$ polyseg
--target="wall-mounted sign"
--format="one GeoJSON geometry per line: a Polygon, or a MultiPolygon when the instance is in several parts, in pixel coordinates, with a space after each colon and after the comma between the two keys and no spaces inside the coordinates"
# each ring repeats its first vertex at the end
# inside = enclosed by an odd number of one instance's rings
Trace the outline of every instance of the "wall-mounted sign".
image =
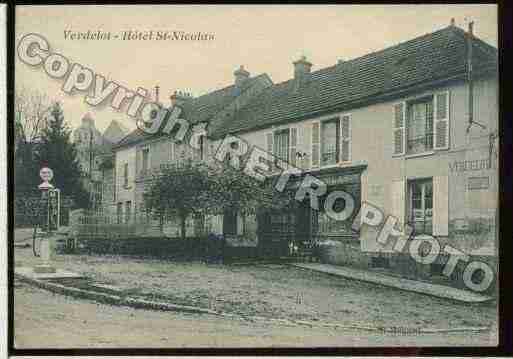
{"type": "Polygon", "coordinates": [[[465,172],[470,171],[489,170],[496,167],[491,165],[494,163],[492,162],[488,159],[471,160],[459,161],[454,161],[453,163],[449,164],[449,168],[451,172],[465,172]]]}
{"type": "Polygon", "coordinates": [[[489,177],[469,177],[468,180],[468,190],[473,190],[488,189],[489,187],[489,177]]]}

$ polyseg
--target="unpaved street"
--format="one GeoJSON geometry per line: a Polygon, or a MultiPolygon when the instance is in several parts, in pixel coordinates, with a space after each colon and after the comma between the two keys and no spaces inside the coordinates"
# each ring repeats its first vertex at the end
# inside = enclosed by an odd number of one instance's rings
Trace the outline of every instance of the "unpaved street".
{"type": "Polygon", "coordinates": [[[173,348],[188,347],[258,347],[366,346],[393,346],[488,345],[493,343],[496,333],[475,333],[427,334],[407,336],[350,330],[330,329],[321,327],[293,326],[250,322],[242,320],[230,320],[208,315],[199,315],[143,310],[99,304],[90,301],[74,299],[55,294],[17,282],[15,290],[15,304],[14,331],[16,348],[82,348],[163,347],[173,348]]]}

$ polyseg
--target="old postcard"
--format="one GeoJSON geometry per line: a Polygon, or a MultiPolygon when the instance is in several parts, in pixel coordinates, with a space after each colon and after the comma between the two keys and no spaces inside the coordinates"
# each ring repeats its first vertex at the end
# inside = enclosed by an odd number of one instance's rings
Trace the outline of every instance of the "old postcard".
{"type": "Polygon", "coordinates": [[[15,6],[15,68],[13,129],[14,135],[13,336],[15,349],[204,348],[440,347],[453,346],[492,347],[498,345],[498,160],[499,152],[498,29],[497,5],[433,5],[89,5],[15,6]]]}

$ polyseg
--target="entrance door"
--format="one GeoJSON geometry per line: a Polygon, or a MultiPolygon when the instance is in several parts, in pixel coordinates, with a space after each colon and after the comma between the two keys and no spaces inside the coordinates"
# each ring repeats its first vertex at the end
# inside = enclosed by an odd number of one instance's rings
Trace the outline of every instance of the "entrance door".
{"type": "Polygon", "coordinates": [[[307,200],[306,203],[300,202],[296,211],[296,231],[295,240],[298,242],[303,242],[310,241],[312,235],[311,231],[312,225],[311,227],[312,221],[312,211],[308,204],[310,203],[307,200]]]}

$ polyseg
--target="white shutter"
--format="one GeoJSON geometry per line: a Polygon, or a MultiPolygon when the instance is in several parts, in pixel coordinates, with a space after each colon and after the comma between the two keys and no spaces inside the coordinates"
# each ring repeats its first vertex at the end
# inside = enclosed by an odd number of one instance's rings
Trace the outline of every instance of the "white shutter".
{"type": "Polygon", "coordinates": [[[449,201],[448,176],[437,176],[433,178],[433,235],[438,236],[448,236],[449,209],[449,201]]]}
{"type": "Polygon", "coordinates": [[[402,226],[405,222],[406,194],[406,181],[402,180],[398,180],[396,181],[392,181],[391,186],[391,214],[396,217],[402,226]]]}
{"type": "Polygon", "coordinates": [[[169,141],[169,158],[170,162],[174,161],[175,155],[174,144],[175,143],[171,141],[170,143],[169,141]]]}
{"type": "Polygon", "coordinates": [[[243,235],[244,233],[244,220],[243,215],[238,213],[236,216],[237,220],[237,235],[243,235]]]}
{"type": "Polygon", "coordinates": [[[405,153],[406,145],[406,103],[404,102],[394,104],[394,155],[401,155],[405,153]]]}
{"type": "Polygon", "coordinates": [[[351,124],[351,115],[343,115],[340,124],[340,162],[351,162],[351,131],[352,133],[351,124]]]}
{"type": "MultiPolygon", "coordinates": [[[[266,140],[267,152],[274,155],[275,154],[274,145],[274,132],[270,131],[272,132],[267,133],[266,136],[266,140]]],[[[271,172],[274,171],[275,166],[274,162],[269,164],[269,168],[271,172]]]]}
{"type": "Polygon", "coordinates": [[[290,133],[289,154],[289,162],[292,166],[296,166],[296,157],[298,138],[298,129],[293,127],[291,128],[290,129],[290,133]]]}
{"type": "Polygon", "coordinates": [[[311,168],[315,168],[320,166],[320,122],[314,122],[312,123],[311,134],[311,168]]]}
{"type": "Polygon", "coordinates": [[[449,92],[443,92],[434,94],[434,124],[433,128],[434,134],[434,149],[449,149],[449,128],[450,124],[449,120],[450,106],[450,101],[449,92]]]}

